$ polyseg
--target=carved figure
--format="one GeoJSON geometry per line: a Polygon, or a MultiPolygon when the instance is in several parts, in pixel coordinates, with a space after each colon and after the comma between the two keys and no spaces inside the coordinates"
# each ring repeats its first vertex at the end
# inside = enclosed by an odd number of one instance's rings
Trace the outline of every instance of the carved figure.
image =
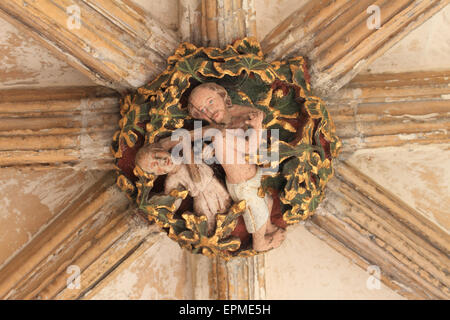
{"type": "Polygon", "coordinates": [[[253,249],[257,251],[265,251],[279,246],[285,238],[285,230],[272,224],[270,220],[270,214],[272,206],[272,199],[269,195],[263,198],[258,196],[262,171],[256,164],[248,163],[240,163],[236,161],[224,161],[230,159],[241,159],[252,150],[256,149],[261,144],[262,125],[264,113],[256,108],[232,104],[226,89],[215,83],[204,83],[193,89],[188,100],[188,108],[190,115],[194,118],[208,121],[214,127],[220,129],[223,134],[213,136],[212,139],[216,157],[225,171],[227,188],[234,201],[245,200],[247,205],[246,211],[243,215],[247,231],[252,234],[253,242],[253,249]],[[252,128],[247,141],[244,132],[248,127],[252,128]]]}
{"type": "MultiPolygon", "coordinates": [[[[172,190],[181,187],[187,190],[193,199],[194,212],[197,214],[202,214],[206,216],[208,220],[208,232],[213,231],[215,224],[215,216],[219,213],[225,213],[229,208],[231,204],[231,199],[224,185],[215,177],[212,169],[207,165],[203,163],[195,165],[195,175],[193,175],[189,165],[183,164],[176,164],[172,161],[171,154],[162,148],[152,145],[141,148],[136,155],[136,164],[144,171],[151,174],[160,175],[168,174],[165,181],[165,193],[167,194],[172,190]]],[[[178,199],[175,204],[178,209],[182,199],[178,199]]]]}

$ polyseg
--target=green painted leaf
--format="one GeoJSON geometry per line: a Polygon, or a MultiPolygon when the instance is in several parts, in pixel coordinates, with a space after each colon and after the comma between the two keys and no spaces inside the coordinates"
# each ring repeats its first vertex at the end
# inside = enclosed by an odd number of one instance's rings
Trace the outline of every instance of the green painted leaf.
{"type": "Polygon", "coordinates": [[[195,237],[194,232],[190,230],[186,230],[182,232],[181,231],[180,236],[182,236],[188,239],[192,239],[192,241],[195,237]]]}
{"type": "Polygon", "coordinates": [[[305,106],[308,113],[314,118],[319,118],[321,115],[322,114],[320,110],[320,103],[317,101],[313,99],[308,99],[307,97],[307,101],[309,101],[305,106]]]}
{"type": "Polygon", "coordinates": [[[198,76],[197,73],[199,70],[203,61],[203,59],[198,57],[191,57],[180,61],[179,63],[178,61],[176,68],[180,71],[186,74],[190,75],[196,79],[201,82],[201,80],[198,76]]]}
{"type": "MultiPolygon", "coordinates": [[[[199,71],[200,74],[206,77],[219,78],[223,77],[223,74],[222,74],[215,69],[213,61],[207,61],[207,62],[202,70],[201,68],[199,71]]],[[[210,81],[215,81],[213,80],[207,80],[210,81]]]]}
{"type": "Polygon", "coordinates": [[[208,51],[207,55],[212,59],[218,60],[217,59],[221,60],[233,57],[234,57],[239,54],[238,53],[232,46],[228,47],[224,50],[220,50],[219,48],[212,48],[214,49],[208,51]]]}
{"type": "Polygon", "coordinates": [[[300,86],[304,89],[305,93],[308,89],[307,88],[306,80],[305,80],[303,71],[300,69],[299,69],[293,74],[292,79],[293,77],[293,82],[300,86]]]}
{"type": "Polygon", "coordinates": [[[240,241],[238,244],[236,240],[239,240],[239,238],[232,237],[232,238],[219,241],[218,244],[218,248],[221,250],[235,251],[235,250],[239,249],[240,245],[240,241]]]}
{"type": "Polygon", "coordinates": [[[173,197],[169,195],[159,194],[158,195],[154,195],[149,199],[148,204],[152,206],[163,206],[170,207],[174,204],[177,199],[176,197],[173,197]]]}
{"type": "Polygon", "coordinates": [[[284,78],[288,80],[292,78],[292,73],[289,65],[287,64],[281,64],[279,68],[274,70],[276,71],[276,73],[281,77],[279,78],[284,78]]]}
{"type": "Polygon", "coordinates": [[[244,70],[248,72],[260,70],[263,71],[269,67],[269,64],[263,60],[252,56],[253,57],[248,57],[237,59],[231,59],[221,63],[216,61],[215,66],[217,70],[222,70],[230,72],[234,75],[238,75],[244,70]]]}
{"type": "Polygon", "coordinates": [[[280,159],[287,158],[294,156],[300,156],[305,152],[310,152],[313,150],[315,150],[315,146],[313,146],[309,144],[304,144],[304,143],[293,146],[289,144],[285,143],[280,143],[279,148],[279,153],[280,159]]]}
{"type": "Polygon", "coordinates": [[[203,221],[199,223],[197,227],[198,229],[199,234],[204,237],[207,237],[208,233],[208,226],[207,221],[203,221]]]}
{"type": "MultiPolygon", "coordinates": [[[[278,130],[279,137],[280,141],[290,141],[292,138],[292,134],[291,132],[284,129],[281,125],[277,124],[274,124],[266,128],[269,129],[274,130],[278,130]]],[[[267,122],[270,118],[270,115],[267,119],[267,122]]],[[[281,157],[280,158],[281,160],[281,157]]]]}
{"type": "Polygon", "coordinates": [[[278,175],[274,177],[268,177],[263,180],[261,184],[264,190],[266,190],[269,188],[271,188],[277,190],[283,190],[284,187],[286,183],[286,179],[283,177],[279,175],[278,175]]]}
{"type": "Polygon", "coordinates": [[[170,72],[166,74],[162,74],[159,76],[154,80],[147,85],[144,86],[145,89],[150,90],[155,92],[162,87],[164,87],[166,83],[171,76],[170,72]]]}
{"type": "Polygon", "coordinates": [[[300,165],[300,161],[299,158],[295,157],[284,162],[283,164],[282,173],[285,175],[294,173],[299,165],[300,165]]]}
{"type": "Polygon", "coordinates": [[[239,46],[236,48],[239,53],[244,54],[252,54],[262,56],[262,51],[260,46],[259,43],[249,41],[245,39],[244,40],[240,42],[239,46]]]}
{"type": "Polygon", "coordinates": [[[301,110],[301,106],[296,102],[295,90],[291,88],[290,88],[288,93],[282,97],[278,97],[275,95],[272,96],[271,105],[273,108],[279,110],[281,114],[288,115],[290,115],[300,111],[301,110]]]}

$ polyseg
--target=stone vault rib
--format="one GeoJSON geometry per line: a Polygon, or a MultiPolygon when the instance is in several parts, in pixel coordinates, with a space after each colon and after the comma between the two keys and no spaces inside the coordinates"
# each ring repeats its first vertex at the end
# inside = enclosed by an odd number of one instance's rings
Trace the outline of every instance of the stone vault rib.
{"type": "Polygon", "coordinates": [[[411,299],[446,299],[450,297],[448,272],[450,247],[450,236],[444,231],[389,192],[356,169],[342,161],[336,168],[336,178],[329,182],[324,202],[318,211],[307,224],[312,232],[324,237],[339,251],[350,258],[362,267],[370,265],[377,265],[381,271],[381,278],[386,284],[399,293],[411,299]]]}
{"type": "MultiPolygon", "coordinates": [[[[191,39],[196,45],[223,47],[230,44],[236,40],[248,36],[256,37],[256,19],[254,5],[254,0],[180,0],[180,31],[183,39],[191,39]],[[200,26],[201,33],[194,30],[200,26]]],[[[265,299],[265,278],[264,257],[260,256],[248,258],[239,258],[228,262],[218,258],[210,259],[196,255],[189,255],[189,266],[193,284],[193,295],[195,299],[265,299]],[[207,278],[204,274],[207,269],[207,278]]]]}
{"type": "Polygon", "coordinates": [[[179,30],[181,41],[185,42],[189,42],[199,46],[202,44],[201,28],[202,14],[202,0],[178,0],[178,12],[179,30]]]}
{"type": "Polygon", "coordinates": [[[64,210],[41,232],[26,246],[0,269],[0,298],[5,299],[76,299],[81,298],[107,275],[137,250],[143,243],[152,242],[160,233],[137,216],[133,216],[129,208],[129,201],[125,196],[114,184],[114,174],[108,173],[98,182],[82,194],[64,210]],[[80,288],[74,288],[67,285],[70,275],[67,271],[69,266],[77,266],[80,272],[80,288]]]}
{"type": "Polygon", "coordinates": [[[116,92],[104,87],[77,87],[75,88],[57,88],[25,90],[21,89],[4,90],[0,92],[0,167],[26,167],[36,169],[63,168],[68,167],[80,169],[113,169],[113,158],[110,151],[110,146],[113,134],[118,129],[119,111],[119,98],[116,92]]]}
{"type": "Polygon", "coordinates": [[[164,69],[166,60],[178,45],[178,36],[173,32],[153,19],[141,9],[127,0],[61,0],[56,2],[51,0],[27,1],[4,0],[0,4],[0,12],[5,19],[36,39],[55,54],[99,84],[116,88],[116,89],[135,88],[143,85],[164,69]]]}
{"type": "MultiPolygon", "coordinates": [[[[317,226],[353,250],[362,251],[366,260],[380,265],[387,276],[413,288],[412,297],[448,297],[448,293],[442,285],[447,284],[444,276],[448,271],[442,268],[442,261],[448,265],[448,261],[442,258],[442,252],[448,253],[448,248],[438,239],[442,235],[413,214],[404,216],[404,211],[411,213],[409,209],[402,209],[387,207],[383,204],[386,196],[377,186],[359,191],[366,181],[350,169],[338,169],[338,180],[329,188],[332,195],[340,196],[339,206],[347,204],[364,212],[368,217],[356,215],[341,220],[328,216],[316,215],[313,219],[317,226]],[[362,232],[363,228],[373,228],[373,224],[366,222],[375,219],[366,208],[373,203],[377,205],[369,208],[380,214],[384,213],[391,224],[401,228],[402,233],[395,233],[389,238],[389,234],[376,228],[370,230],[372,237],[366,232],[362,232]],[[411,250],[411,239],[420,242],[425,248],[411,250]],[[352,180],[353,175],[358,176],[364,182],[352,180]],[[418,234],[426,239],[417,239],[418,234]],[[391,213],[395,218],[388,218],[391,213]],[[365,196],[357,198],[361,193],[365,196]],[[426,232],[419,230],[423,227],[426,232]]],[[[119,239],[126,239],[131,234],[139,233],[121,216],[126,214],[125,203],[122,199],[117,200],[117,191],[99,186],[98,197],[86,210],[82,203],[68,211],[67,216],[75,215],[70,211],[79,208],[86,220],[86,229],[73,228],[76,223],[70,223],[71,230],[65,229],[57,233],[56,238],[60,240],[81,230],[85,239],[79,243],[72,238],[69,242],[60,242],[60,248],[45,246],[41,249],[39,245],[48,234],[39,235],[34,242],[34,250],[39,249],[37,255],[29,255],[31,261],[21,268],[26,255],[18,254],[2,271],[9,266],[8,273],[0,273],[11,275],[8,279],[0,278],[0,296],[10,298],[18,297],[35,298],[72,298],[89,297],[96,289],[99,282],[128,257],[137,255],[143,250],[138,250],[143,243],[151,243],[153,238],[151,231],[122,251],[109,251],[119,239]],[[65,267],[70,264],[79,264],[84,272],[83,278],[89,279],[86,287],[94,290],[74,293],[66,288],[66,280],[65,267]],[[114,211],[108,224],[93,224],[98,213],[97,208],[105,206],[106,211],[110,210],[107,200],[114,198],[114,211]],[[52,267],[42,268],[42,262],[47,260],[52,261],[52,267]],[[108,252],[114,252],[115,260],[108,262],[108,252]],[[96,244],[92,250],[87,248],[92,243],[96,244]],[[97,273],[98,268],[104,268],[102,272],[97,273]]],[[[392,15],[385,24],[390,26],[374,36],[375,30],[368,35],[346,31],[351,37],[355,52],[351,54],[345,51],[346,46],[330,39],[311,54],[316,58],[318,68],[314,72],[315,81],[323,87],[331,81],[335,81],[334,90],[346,83],[365,65],[377,57],[402,36],[417,26],[443,6],[444,1],[423,1],[418,5],[412,5],[418,1],[398,1],[401,12],[393,9],[394,3],[389,7],[387,1],[379,1],[382,8],[392,15]],[[378,47],[363,46],[364,41],[375,41],[378,47]],[[356,64],[359,70],[347,69],[356,64]],[[339,64],[343,68],[334,68],[339,64]],[[325,77],[324,70],[328,73],[325,77]]],[[[72,60],[72,64],[99,81],[117,87],[132,87],[144,81],[143,74],[149,75],[148,71],[134,74],[136,66],[147,65],[138,61],[141,57],[133,58],[132,73],[129,66],[122,63],[130,56],[139,56],[131,49],[123,48],[121,43],[115,43],[109,47],[117,51],[117,61],[111,62],[100,59],[94,46],[91,55],[82,52],[85,48],[66,43],[60,39],[57,45],[46,38],[45,43],[68,59],[72,60]]],[[[261,256],[248,259],[241,259],[227,263],[223,261],[213,261],[211,266],[212,278],[216,280],[217,290],[211,294],[221,299],[257,297],[264,297],[264,272],[263,261],[254,261],[261,256]]],[[[228,44],[228,38],[240,35],[241,23],[233,24],[236,29],[229,35],[226,28],[227,18],[226,11],[217,13],[218,8],[226,10],[226,1],[209,2],[204,0],[204,41],[228,44]],[[225,24],[217,23],[222,20],[225,24]]],[[[330,3],[329,7],[324,7],[326,17],[335,16],[334,25],[322,29],[329,22],[325,16],[310,20],[309,28],[316,28],[322,32],[317,35],[318,39],[325,39],[341,26],[353,26],[356,31],[359,21],[353,20],[348,23],[348,18],[367,2],[361,1],[356,8],[351,7],[348,1],[323,1],[319,3],[330,3]],[[341,10],[336,16],[333,10],[341,10]]],[[[93,17],[99,17],[108,21],[114,20],[115,27],[128,29],[128,12],[114,11],[126,1],[78,1],[81,7],[87,9],[93,17]],[[126,15],[119,18],[119,14],[126,15]]],[[[13,16],[25,9],[23,21],[28,27],[36,27],[31,23],[49,23],[50,19],[36,22],[29,18],[44,7],[23,8],[12,1],[5,1],[0,4],[0,8],[13,16]]],[[[151,63],[146,67],[152,72],[157,72],[159,60],[155,58],[156,63],[151,63]]],[[[24,111],[28,118],[34,118],[36,110],[24,111]]],[[[57,109],[52,116],[61,116],[65,111],[57,109]]],[[[9,125],[4,132],[9,132],[15,122],[9,121],[9,125]]],[[[166,52],[158,52],[153,57],[162,58],[166,52]]],[[[152,42],[146,37],[143,43],[150,46],[152,42]]],[[[243,1],[234,8],[245,7],[243,1]]],[[[55,25],[62,26],[63,22],[56,20],[55,25]]],[[[6,107],[3,116],[8,117],[8,108],[6,107]]],[[[137,30],[147,32],[139,28],[142,24],[137,23],[137,30]]],[[[383,228],[390,231],[389,226],[384,223],[383,228]]],[[[154,53],[153,49],[145,47],[148,52],[154,53]]],[[[44,33],[51,32],[40,26],[44,33]]],[[[252,35],[248,29],[245,35],[252,35]]],[[[49,5],[50,1],[41,1],[49,5]]],[[[172,44],[171,40],[163,44],[172,44]]],[[[166,50],[171,52],[174,47],[166,50]]],[[[8,146],[4,139],[4,146],[8,146]]]]}
{"type": "Polygon", "coordinates": [[[205,46],[224,47],[229,44],[231,44],[236,40],[240,39],[247,36],[251,37],[256,37],[257,33],[256,28],[256,19],[254,5],[254,0],[201,0],[201,26],[202,44],[205,46]]]}
{"type": "Polygon", "coordinates": [[[357,149],[393,146],[415,143],[425,144],[436,143],[448,143],[450,139],[449,135],[450,127],[450,70],[440,72],[415,72],[395,74],[372,74],[358,75],[345,87],[338,92],[333,99],[327,101],[328,109],[336,125],[338,137],[342,137],[345,151],[353,151],[357,149]]]}
{"type": "Polygon", "coordinates": [[[263,39],[262,44],[263,50],[267,55],[269,60],[276,60],[300,54],[309,57],[312,68],[312,79],[313,87],[324,95],[330,95],[346,84],[362,70],[406,35],[424,22],[449,3],[449,0],[400,0],[396,1],[378,0],[364,0],[356,2],[347,0],[325,0],[321,1],[310,1],[304,6],[295,11],[263,39]],[[380,29],[370,29],[367,25],[367,21],[370,16],[366,10],[370,5],[376,5],[380,10],[380,29]]]}

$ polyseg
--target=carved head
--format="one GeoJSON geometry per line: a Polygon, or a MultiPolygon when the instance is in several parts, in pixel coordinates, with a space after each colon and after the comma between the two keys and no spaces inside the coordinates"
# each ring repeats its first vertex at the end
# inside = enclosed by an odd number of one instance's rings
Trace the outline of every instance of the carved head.
{"type": "Polygon", "coordinates": [[[228,111],[227,109],[232,106],[231,100],[225,88],[213,82],[204,83],[194,88],[191,93],[188,100],[188,109],[189,113],[193,118],[198,119],[205,120],[211,123],[222,123],[227,115],[228,111]]]}
{"type": "Polygon", "coordinates": [[[159,175],[163,175],[171,172],[178,166],[173,163],[170,153],[160,147],[150,146],[143,147],[137,152],[135,160],[136,165],[140,167],[144,172],[151,174],[159,175]]]}

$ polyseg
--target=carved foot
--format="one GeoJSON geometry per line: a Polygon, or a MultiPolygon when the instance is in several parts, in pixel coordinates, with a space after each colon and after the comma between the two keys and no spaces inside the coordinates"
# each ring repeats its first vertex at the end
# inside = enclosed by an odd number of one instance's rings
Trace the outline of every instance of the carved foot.
{"type": "Polygon", "coordinates": [[[265,236],[261,239],[260,239],[256,236],[253,241],[253,249],[259,252],[263,251],[267,251],[278,247],[281,245],[285,238],[285,230],[281,228],[279,228],[274,232],[269,234],[263,235],[265,236]]]}

